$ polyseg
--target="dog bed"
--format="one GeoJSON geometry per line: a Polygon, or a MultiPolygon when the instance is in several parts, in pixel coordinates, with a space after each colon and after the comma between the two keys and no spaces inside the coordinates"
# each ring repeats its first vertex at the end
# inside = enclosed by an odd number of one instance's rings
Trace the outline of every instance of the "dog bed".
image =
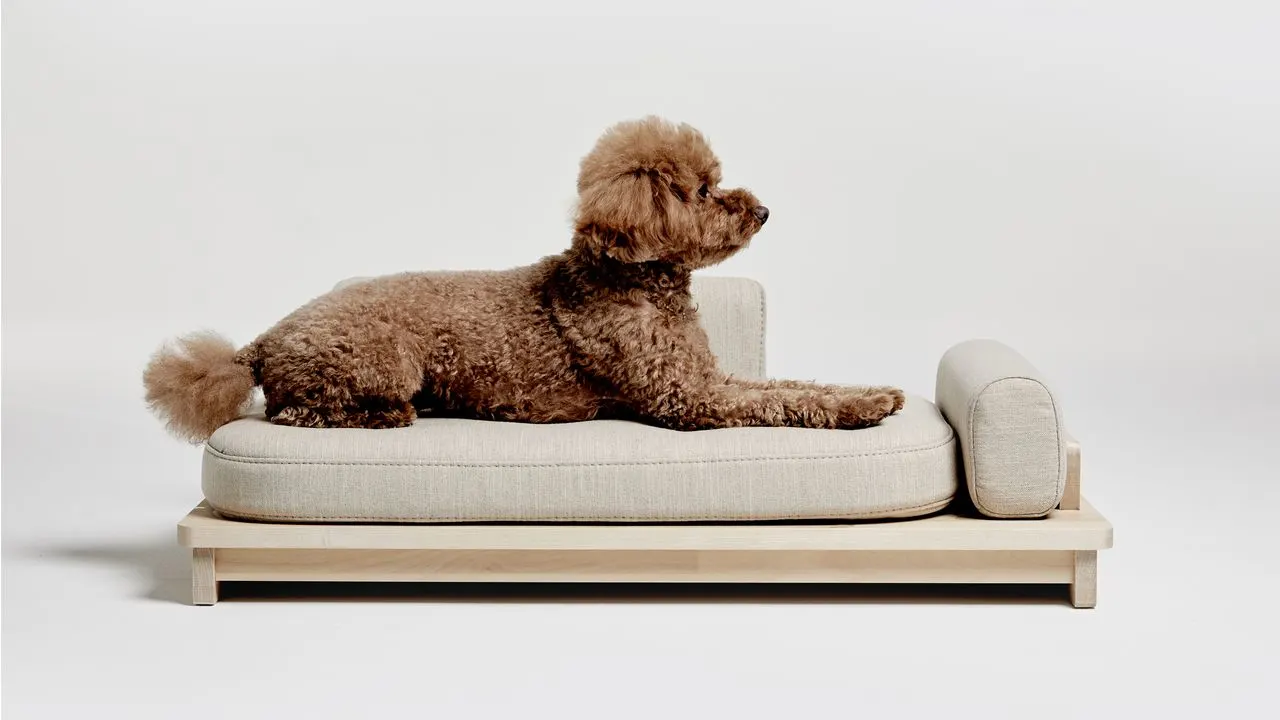
{"type": "MultiPolygon", "coordinates": [[[[193,602],[214,604],[221,581],[746,582],[890,582],[1064,584],[1076,607],[1095,605],[1098,550],[1112,547],[1112,527],[1080,495],[1080,447],[1064,432],[1058,408],[1040,373],[1012,349],[992,341],[969,341],[947,350],[939,364],[936,406],[918,395],[877,426],[856,430],[745,428],[681,432],[615,420],[544,426],[422,417],[414,426],[391,430],[319,430],[270,425],[259,412],[223,426],[206,443],[203,485],[207,498],[178,524],[179,542],[192,550],[193,602]],[[956,494],[974,502],[962,513],[942,509],[956,494]],[[847,519],[913,517],[895,522],[843,522],[847,519]],[[707,522],[769,519],[779,522],[707,522]]],[[[764,297],[757,283],[741,279],[697,277],[692,288],[711,347],[725,371],[746,378],[764,377],[764,297]]]]}
{"type": "Polygon", "coordinates": [[[311,429],[272,425],[259,414],[222,426],[207,443],[203,464],[203,491],[210,505],[224,515],[246,519],[301,522],[688,521],[909,517],[937,511],[949,503],[958,488],[955,434],[933,404],[913,396],[902,412],[878,426],[852,432],[787,428],[741,428],[681,433],[624,420],[542,425],[422,417],[412,427],[391,430],[311,429]]]}

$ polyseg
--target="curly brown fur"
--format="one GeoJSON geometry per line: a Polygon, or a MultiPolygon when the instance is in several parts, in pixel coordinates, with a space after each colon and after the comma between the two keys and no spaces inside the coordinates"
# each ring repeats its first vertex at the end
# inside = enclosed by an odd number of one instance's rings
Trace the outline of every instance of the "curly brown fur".
{"type": "Polygon", "coordinates": [[[726,376],[717,366],[689,293],[691,271],[717,263],[746,246],[767,220],[768,212],[747,189],[720,189],[720,164],[701,134],[689,126],[649,118],[620,124],[607,131],[581,163],[574,237],[570,249],[532,265],[505,271],[404,273],[337,289],[300,307],[236,354],[227,342],[202,336],[182,341],[185,352],[161,351],[145,374],[148,402],[183,436],[200,440],[237,415],[255,385],[263,386],[267,416],[275,423],[309,427],[387,428],[409,425],[420,412],[542,423],[610,417],[634,419],[680,430],[765,425],[850,429],[874,424],[903,407],[903,392],[891,387],[843,387],[784,381],[747,381],[726,376]]]}

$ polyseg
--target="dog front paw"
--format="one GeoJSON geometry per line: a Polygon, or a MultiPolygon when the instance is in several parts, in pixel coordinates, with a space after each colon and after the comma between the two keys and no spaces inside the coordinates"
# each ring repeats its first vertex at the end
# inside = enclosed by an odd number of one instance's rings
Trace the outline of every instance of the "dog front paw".
{"type": "Polygon", "coordinates": [[[878,387],[868,389],[845,400],[840,407],[840,423],[842,427],[856,428],[874,425],[901,409],[905,403],[905,397],[902,391],[896,388],[878,387]]]}
{"type": "Polygon", "coordinates": [[[896,413],[904,407],[906,398],[904,392],[900,389],[893,387],[876,388],[893,397],[893,405],[891,414],[896,413]]]}

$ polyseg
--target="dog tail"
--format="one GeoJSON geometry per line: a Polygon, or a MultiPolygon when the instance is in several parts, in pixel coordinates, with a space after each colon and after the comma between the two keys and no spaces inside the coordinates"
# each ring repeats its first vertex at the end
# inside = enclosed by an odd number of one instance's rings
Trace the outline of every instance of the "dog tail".
{"type": "Polygon", "coordinates": [[[254,387],[260,383],[260,361],[256,345],[250,345],[240,352],[226,339],[213,332],[193,333],[161,348],[154,354],[144,372],[143,379],[146,403],[166,424],[169,431],[180,438],[196,444],[207,440],[217,428],[237,418],[244,412],[251,401],[254,387]]]}

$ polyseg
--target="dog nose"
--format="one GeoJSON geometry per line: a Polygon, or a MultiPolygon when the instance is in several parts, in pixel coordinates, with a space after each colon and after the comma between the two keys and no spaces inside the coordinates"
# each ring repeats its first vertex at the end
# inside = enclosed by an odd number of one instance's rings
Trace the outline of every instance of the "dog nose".
{"type": "Polygon", "coordinates": [[[752,211],[755,216],[762,224],[767,221],[769,214],[769,209],[765,206],[757,206],[752,211]]]}

